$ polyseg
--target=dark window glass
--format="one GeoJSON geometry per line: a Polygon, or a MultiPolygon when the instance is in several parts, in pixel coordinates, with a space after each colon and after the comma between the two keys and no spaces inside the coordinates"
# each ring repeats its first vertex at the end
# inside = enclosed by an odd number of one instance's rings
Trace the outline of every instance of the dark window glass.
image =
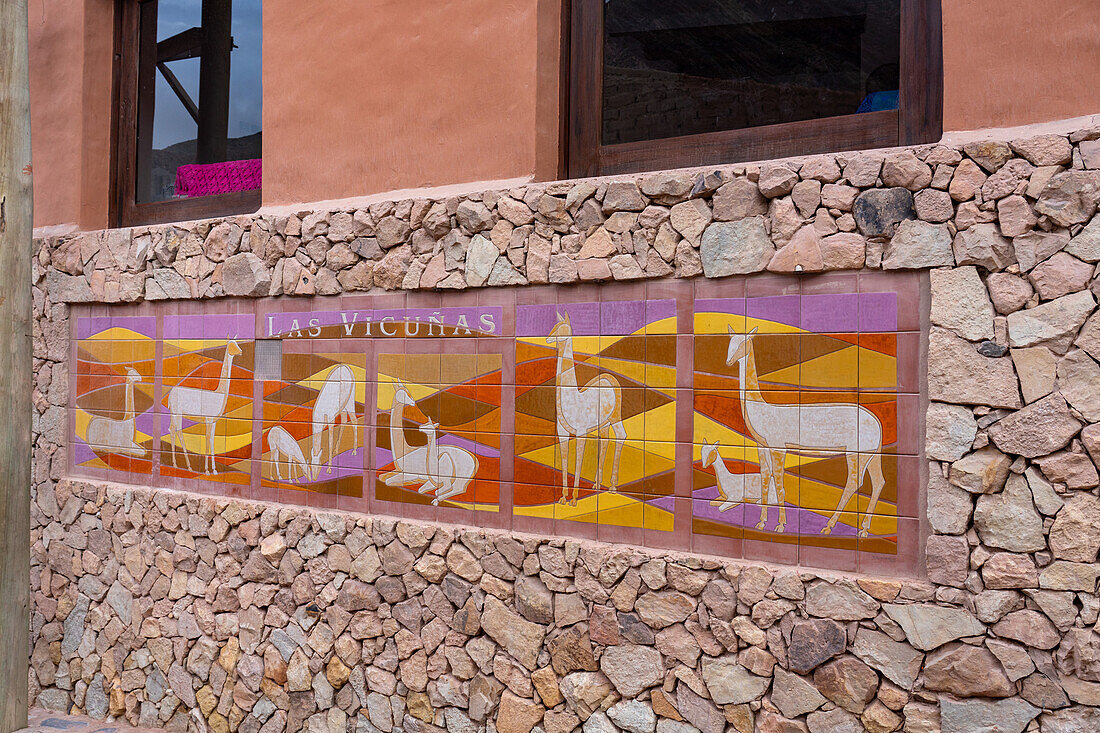
{"type": "Polygon", "coordinates": [[[261,43],[262,39],[261,0],[150,0],[141,5],[139,37],[140,46],[136,175],[136,200],[141,203],[161,201],[259,189],[261,181],[261,43]]]}
{"type": "Polygon", "coordinates": [[[822,118],[898,108],[900,41],[900,0],[604,0],[602,145],[613,144],[822,118]]]}

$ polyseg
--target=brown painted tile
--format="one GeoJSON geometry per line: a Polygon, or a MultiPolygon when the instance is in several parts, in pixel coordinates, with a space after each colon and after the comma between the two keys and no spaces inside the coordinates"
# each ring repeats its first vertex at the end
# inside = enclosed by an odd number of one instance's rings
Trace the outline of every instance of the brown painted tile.
{"type": "Polygon", "coordinates": [[[702,278],[694,281],[694,298],[699,299],[732,298],[745,298],[747,278],[739,277],[731,277],[722,279],[716,279],[702,278]]]}
{"type": "Polygon", "coordinates": [[[742,558],[749,560],[790,565],[797,565],[799,547],[796,534],[779,535],[763,540],[757,538],[766,534],[755,531],[746,531],[746,535],[742,543],[742,558]]]}
{"type": "Polygon", "coordinates": [[[643,540],[646,547],[684,551],[690,551],[692,543],[691,499],[687,497],[674,497],[672,501],[673,527],[671,531],[664,529],[664,517],[655,517],[649,514],[643,515],[643,540]]]}
{"type": "Polygon", "coordinates": [[[560,286],[551,288],[555,295],[558,303],[594,303],[599,302],[601,293],[601,285],[588,283],[574,284],[565,287],[560,286]]]}
{"type": "MultiPolygon", "coordinates": [[[[859,564],[858,539],[854,536],[822,535],[816,534],[800,536],[798,565],[842,572],[857,572],[859,564]]],[[[858,516],[844,515],[840,521],[846,524],[857,524],[858,516]]]]}
{"type": "Polygon", "coordinates": [[[517,308],[527,305],[537,305],[556,301],[557,295],[557,286],[541,285],[539,286],[530,286],[516,289],[514,293],[515,304],[517,308]]]}
{"type": "Polygon", "coordinates": [[[513,514],[511,521],[511,525],[512,531],[548,535],[552,535],[556,530],[553,518],[546,518],[526,516],[518,514],[513,514]]]}
{"type": "Polygon", "coordinates": [[[515,431],[521,433],[540,435],[555,435],[554,426],[556,419],[556,392],[554,386],[540,386],[527,389],[520,393],[518,389],[515,402],[516,418],[515,431]],[[530,416],[533,420],[522,419],[522,416],[530,416]]]}
{"type": "Polygon", "coordinates": [[[884,547],[882,541],[874,538],[860,540],[859,572],[873,575],[912,576],[917,572],[920,563],[919,554],[919,520],[904,518],[898,520],[898,542],[894,548],[884,547]]]}
{"type": "Polygon", "coordinates": [[[797,275],[784,275],[765,273],[745,278],[745,298],[753,298],[779,296],[796,296],[801,295],[802,277],[797,275]]]}
{"type": "MultiPolygon", "coordinates": [[[[675,452],[676,458],[674,492],[677,497],[690,498],[693,492],[693,468],[692,459],[693,447],[692,443],[684,441],[678,441],[675,446],[675,452]]],[[[689,517],[691,512],[689,507],[688,512],[689,517]]]]}
{"type": "MultiPolygon", "coordinates": [[[[757,333],[752,340],[755,369],[761,390],[798,390],[801,379],[801,336],[797,334],[779,334],[757,333]]],[[[738,374],[736,364],[729,367],[731,374],[738,374]]],[[[746,388],[750,386],[746,377],[746,388]]],[[[723,365],[726,357],[722,357],[723,365]]]]}
{"type": "Polygon", "coordinates": [[[921,386],[920,374],[921,370],[921,343],[923,338],[922,334],[915,332],[897,333],[897,388],[899,392],[916,394],[920,392],[921,386]]]}
{"type": "Polygon", "coordinates": [[[815,273],[803,275],[801,279],[801,295],[837,294],[859,293],[859,281],[858,272],[837,272],[815,273]]]}

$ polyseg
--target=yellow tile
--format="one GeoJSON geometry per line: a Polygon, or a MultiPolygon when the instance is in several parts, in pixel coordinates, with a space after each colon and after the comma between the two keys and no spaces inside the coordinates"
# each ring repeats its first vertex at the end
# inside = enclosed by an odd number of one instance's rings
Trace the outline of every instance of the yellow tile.
{"type": "Polygon", "coordinates": [[[694,334],[727,334],[732,327],[734,333],[746,333],[752,327],[748,325],[749,321],[745,316],[720,313],[705,312],[701,313],[696,312],[694,316],[694,334]]]}
{"type": "MultiPolygon", "coordinates": [[[[871,516],[870,529],[870,534],[878,536],[893,535],[897,534],[898,530],[898,519],[895,517],[876,514],[871,516]]],[[[860,518],[861,525],[868,515],[861,513],[860,518]]]]}
{"type": "Polygon", "coordinates": [[[674,527],[674,513],[658,507],[645,503],[642,508],[643,514],[643,526],[647,529],[662,531],[673,531],[674,527]]]}
{"type": "Polygon", "coordinates": [[[643,329],[643,333],[648,334],[677,334],[677,316],[673,315],[668,317],[648,323],[643,329]]]}
{"type": "Polygon", "coordinates": [[[668,441],[645,441],[643,445],[645,450],[646,472],[647,476],[655,475],[671,469],[675,466],[676,448],[676,443],[668,441]]]}
{"type": "Polygon", "coordinates": [[[556,502],[552,505],[555,519],[562,520],[596,524],[598,517],[598,498],[596,494],[592,494],[577,500],[576,506],[556,502]]]}
{"type": "Polygon", "coordinates": [[[598,522],[602,525],[642,528],[643,524],[643,503],[634,498],[618,492],[600,492],[597,497],[598,515],[598,522]]]}
{"type": "Polygon", "coordinates": [[[897,388],[897,363],[894,357],[871,350],[860,348],[858,358],[858,384],[861,389],[872,389],[893,390],[897,388]]]}
{"type": "Polygon", "coordinates": [[[826,389],[854,389],[858,383],[860,365],[858,357],[858,349],[851,347],[816,358],[801,363],[801,376],[800,383],[806,387],[826,389]]]}
{"type": "Polygon", "coordinates": [[[667,441],[676,439],[676,402],[671,402],[649,410],[645,413],[644,440],[667,441]]]}

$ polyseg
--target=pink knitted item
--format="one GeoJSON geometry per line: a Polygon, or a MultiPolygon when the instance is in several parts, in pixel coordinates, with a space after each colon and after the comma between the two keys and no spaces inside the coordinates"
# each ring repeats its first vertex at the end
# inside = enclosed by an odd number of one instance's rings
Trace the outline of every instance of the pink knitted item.
{"type": "Polygon", "coordinates": [[[180,166],[177,170],[175,186],[176,196],[196,197],[239,191],[252,190],[261,188],[262,172],[261,159],[250,159],[210,164],[192,164],[180,166]]]}

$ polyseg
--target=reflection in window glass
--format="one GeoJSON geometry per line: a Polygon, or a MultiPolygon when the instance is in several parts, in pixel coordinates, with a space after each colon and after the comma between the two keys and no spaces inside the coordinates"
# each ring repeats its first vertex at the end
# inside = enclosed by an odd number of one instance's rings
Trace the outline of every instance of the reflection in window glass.
{"type": "Polygon", "coordinates": [[[137,201],[147,202],[259,189],[261,180],[261,45],[262,39],[261,0],[153,0],[142,5],[138,114],[137,201]],[[155,43],[147,37],[155,28],[155,43]]]}
{"type": "Polygon", "coordinates": [[[898,108],[900,41],[900,0],[604,0],[603,115],[602,144],[612,144],[782,123],[898,108]]]}

